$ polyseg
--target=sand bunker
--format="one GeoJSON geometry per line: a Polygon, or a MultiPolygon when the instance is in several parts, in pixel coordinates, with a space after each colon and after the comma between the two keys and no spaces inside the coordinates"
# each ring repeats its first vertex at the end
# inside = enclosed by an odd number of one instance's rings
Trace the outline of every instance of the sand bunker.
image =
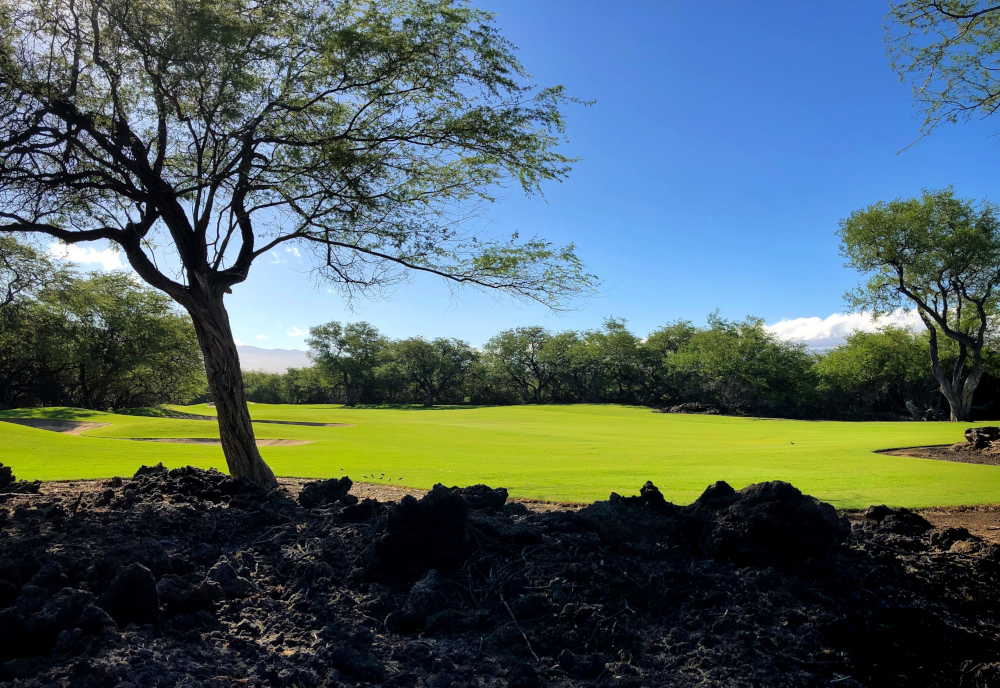
{"type": "Polygon", "coordinates": [[[78,435],[88,430],[111,425],[110,423],[90,422],[65,420],[43,419],[0,418],[0,421],[22,425],[38,429],[74,435],[78,435]]]}
{"type": "MultiPolygon", "coordinates": [[[[124,439],[134,441],[172,443],[193,444],[221,447],[221,441],[217,438],[113,438],[116,439],[124,439]]],[[[257,439],[255,444],[259,447],[292,446],[304,445],[313,443],[313,441],[290,439],[257,439]]]]}

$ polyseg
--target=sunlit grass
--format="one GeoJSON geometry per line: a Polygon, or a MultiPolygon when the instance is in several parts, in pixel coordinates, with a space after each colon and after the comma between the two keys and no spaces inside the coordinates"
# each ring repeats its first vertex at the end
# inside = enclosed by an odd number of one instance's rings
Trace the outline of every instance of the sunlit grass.
{"type": "MultiPolygon", "coordinates": [[[[841,507],[862,507],[874,503],[921,506],[1000,502],[1000,467],[963,464],[874,454],[874,449],[960,442],[965,425],[946,423],[846,423],[656,414],[644,408],[596,405],[413,409],[351,409],[339,406],[292,406],[252,404],[251,413],[257,419],[347,423],[353,427],[312,427],[255,423],[257,437],[309,440],[307,445],[261,448],[261,453],[279,476],[318,477],[350,476],[356,479],[427,489],[435,483],[505,485],[514,496],[561,501],[589,501],[606,498],[611,490],[632,495],[647,478],[657,484],[671,501],[690,503],[709,483],[722,479],[737,487],[764,480],[781,479],[841,507]]],[[[70,479],[132,474],[141,463],[226,468],[220,448],[194,445],[130,442],[117,437],[218,437],[214,421],[100,413],[76,409],[23,409],[0,413],[4,416],[72,419],[112,424],[74,437],[0,422],[0,462],[13,466],[19,478],[70,479]]],[[[214,410],[205,406],[173,408],[190,413],[212,415],[214,410]]]]}

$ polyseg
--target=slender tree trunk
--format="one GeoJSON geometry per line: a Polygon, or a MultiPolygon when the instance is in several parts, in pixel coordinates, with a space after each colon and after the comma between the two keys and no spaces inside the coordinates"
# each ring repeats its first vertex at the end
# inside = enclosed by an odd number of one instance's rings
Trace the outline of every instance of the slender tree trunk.
{"type": "Polygon", "coordinates": [[[248,407],[238,353],[222,295],[194,295],[186,306],[191,315],[204,360],[209,387],[216,406],[221,441],[230,474],[235,477],[244,477],[265,488],[278,487],[273,473],[260,456],[256,443],[248,407]]]}

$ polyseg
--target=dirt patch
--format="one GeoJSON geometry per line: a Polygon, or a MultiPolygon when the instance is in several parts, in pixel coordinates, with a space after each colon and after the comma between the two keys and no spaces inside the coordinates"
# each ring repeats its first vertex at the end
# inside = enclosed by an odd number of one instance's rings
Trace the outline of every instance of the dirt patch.
{"type": "MultiPolygon", "coordinates": [[[[832,510],[780,482],[737,491],[717,483],[692,506],[673,506],[649,483],[634,497],[615,496],[577,511],[533,512],[489,488],[437,489],[432,496],[398,502],[325,500],[305,509],[285,489],[267,492],[216,471],[143,469],[133,479],[44,484],[39,495],[15,495],[0,503],[0,683],[27,686],[288,686],[477,686],[489,688],[692,686],[991,686],[1000,672],[1000,548],[956,527],[934,527],[918,514],[879,507],[857,516],[849,532],[832,510]],[[418,538],[425,544],[400,562],[392,558],[418,538]]],[[[306,481],[281,481],[296,489],[306,481]]]]}
{"type": "Polygon", "coordinates": [[[940,507],[919,510],[918,513],[925,518],[936,527],[964,528],[974,535],[989,541],[1000,544],[1000,504],[987,505],[940,507]]]}
{"type": "Polygon", "coordinates": [[[78,435],[88,430],[107,426],[111,423],[90,422],[66,420],[44,419],[0,418],[0,421],[17,424],[38,429],[74,435],[78,435]]]}
{"type": "Polygon", "coordinates": [[[976,449],[968,443],[963,442],[951,445],[936,445],[888,449],[876,451],[875,453],[897,456],[989,465],[1000,465],[1000,452],[990,449],[982,450],[976,449]]]}
{"type": "MultiPolygon", "coordinates": [[[[103,490],[107,479],[89,480],[44,481],[36,497],[75,500],[82,493],[86,494],[103,490]]],[[[354,482],[349,492],[360,500],[371,499],[383,502],[396,502],[406,495],[421,497],[429,491],[382,484],[371,484],[354,482]]],[[[287,493],[291,498],[296,499],[303,486],[316,480],[308,478],[277,477],[278,482],[283,492],[287,493]]],[[[549,503],[540,503],[541,506],[549,503]]]]}
{"type": "MultiPolygon", "coordinates": [[[[221,447],[221,441],[216,438],[112,438],[115,439],[122,439],[131,441],[154,442],[169,443],[192,444],[221,447]]],[[[315,441],[288,439],[256,439],[256,446],[261,447],[294,446],[311,444],[315,441]]]]}

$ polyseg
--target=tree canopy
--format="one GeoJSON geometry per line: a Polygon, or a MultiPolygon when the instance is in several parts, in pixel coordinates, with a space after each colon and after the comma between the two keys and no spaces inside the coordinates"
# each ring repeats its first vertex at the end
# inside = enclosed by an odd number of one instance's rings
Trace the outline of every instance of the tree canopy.
{"type": "Polygon", "coordinates": [[[267,485],[275,482],[255,447],[235,346],[223,300],[232,287],[246,279],[254,259],[287,242],[314,256],[316,275],[352,295],[380,292],[414,270],[438,275],[452,284],[494,289],[557,307],[594,285],[570,246],[556,247],[543,240],[483,236],[469,220],[510,184],[532,195],[547,181],[565,178],[573,160],[557,150],[565,125],[560,109],[569,101],[560,87],[536,87],[488,14],[452,0],[176,0],[0,0],[0,231],[44,233],[66,242],[105,240],[117,243],[138,275],[182,304],[192,316],[204,357],[230,471],[267,485]]]}
{"type": "Polygon", "coordinates": [[[861,273],[865,282],[847,297],[852,307],[880,314],[903,307],[915,308],[928,331],[932,369],[951,408],[953,420],[969,420],[973,394],[982,374],[982,354],[991,317],[997,312],[1000,278],[1000,222],[997,205],[985,202],[979,204],[956,197],[951,189],[924,192],[921,197],[878,203],[857,211],[841,222],[839,234],[847,262],[861,273]],[[955,341],[959,352],[949,373],[941,366],[938,340],[939,333],[955,341]]]}
{"type": "Polygon", "coordinates": [[[32,247],[17,241],[13,237],[0,234],[0,309],[12,305],[19,297],[33,294],[56,278],[58,271],[47,258],[41,255],[32,247]]]}
{"type": "MultiPolygon", "coordinates": [[[[0,310],[0,407],[41,405],[58,406],[79,406],[93,409],[126,408],[172,402],[188,402],[205,392],[204,366],[190,318],[176,309],[170,298],[122,273],[96,273],[81,276],[74,268],[53,268],[32,249],[0,235],[12,255],[28,256],[35,266],[48,266],[32,288],[18,291],[13,299],[0,310]]],[[[0,283],[18,281],[0,264],[0,283]]]]}
{"type": "Polygon", "coordinates": [[[887,46],[892,65],[902,79],[912,82],[916,103],[924,115],[923,129],[926,133],[942,123],[966,120],[976,116],[986,117],[995,113],[1000,104],[1000,6],[991,0],[906,0],[892,3],[885,26],[887,46]]]}

